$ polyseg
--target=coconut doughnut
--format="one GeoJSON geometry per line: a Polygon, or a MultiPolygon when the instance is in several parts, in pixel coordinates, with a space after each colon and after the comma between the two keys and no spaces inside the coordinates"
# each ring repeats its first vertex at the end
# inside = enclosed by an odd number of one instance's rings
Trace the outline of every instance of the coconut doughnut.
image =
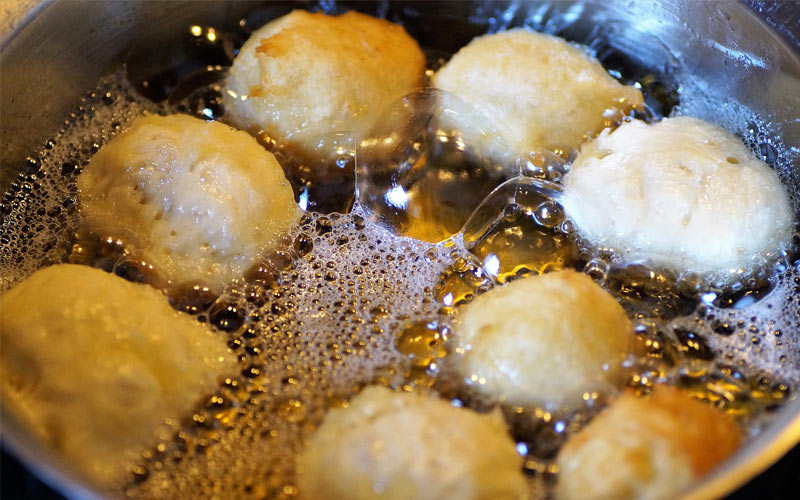
{"type": "Polygon", "coordinates": [[[279,142],[290,144],[305,154],[328,155],[325,151],[316,152],[320,138],[333,132],[352,132],[360,137],[390,104],[422,85],[425,67],[425,58],[416,42],[398,25],[353,11],[337,16],[295,10],[289,14],[270,22],[254,32],[241,49],[230,70],[224,94],[227,118],[240,127],[252,131],[262,131],[279,142]]]}
{"type": "Polygon", "coordinates": [[[480,295],[460,311],[453,333],[457,347],[457,369],[477,391],[511,404],[533,404],[553,409],[574,407],[580,404],[584,394],[611,389],[615,382],[622,359],[636,348],[635,335],[631,324],[621,306],[606,292],[586,275],[570,270],[564,270],[517,280],[480,295]]]}
{"type": "Polygon", "coordinates": [[[557,462],[560,469],[556,491],[558,500],[599,500],[603,499],[630,500],[665,500],[676,497],[696,480],[703,476],[736,451],[742,438],[740,431],[732,419],[713,408],[689,397],[676,388],[658,385],[650,397],[638,398],[631,392],[624,393],[586,427],[567,442],[558,455],[557,462]]]}
{"type": "Polygon", "coordinates": [[[506,500],[526,498],[527,486],[521,470],[522,461],[499,413],[479,414],[467,409],[456,407],[431,395],[415,393],[397,393],[382,387],[370,386],[350,401],[348,407],[330,411],[307,445],[300,458],[299,494],[304,498],[336,500],[340,499],[429,500],[506,500]]]}
{"type": "Polygon", "coordinates": [[[777,175],[769,166],[754,157],[741,141],[719,127],[692,117],[674,117],[649,125],[640,121],[626,122],[613,132],[605,132],[582,148],[564,180],[565,191],[562,203],[581,234],[593,244],[612,248],[625,260],[644,259],[655,265],[674,270],[725,274],[750,267],[769,252],[777,252],[787,246],[792,234],[793,211],[788,196],[777,175]]]}
{"type": "Polygon", "coordinates": [[[226,338],[213,333],[190,316],[173,311],[162,293],[149,286],[131,283],[101,270],[79,265],[61,264],[39,270],[0,298],[0,342],[0,368],[4,401],[38,437],[69,459],[76,469],[100,484],[107,485],[127,478],[143,451],[154,443],[165,419],[185,418],[199,402],[216,388],[221,376],[235,373],[236,359],[226,348],[226,338]]]}
{"type": "MultiPolygon", "coordinates": [[[[557,37],[521,29],[512,30],[478,37],[456,53],[433,77],[433,86],[454,94],[482,111],[499,133],[507,148],[503,153],[525,158],[529,153],[546,149],[567,155],[579,147],[583,141],[620,120],[622,116],[643,105],[643,97],[638,89],[623,85],[610,76],[600,63],[577,46],[557,37]]],[[[479,132],[487,127],[480,115],[466,115],[456,125],[465,135],[468,143],[486,142],[492,139],[479,132]]]]}
{"type": "Polygon", "coordinates": [[[281,235],[299,220],[301,211],[295,202],[291,188],[274,156],[249,135],[217,122],[207,122],[185,115],[158,116],[146,115],[135,120],[128,130],[101,148],[78,179],[82,200],[82,213],[85,223],[98,234],[122,239],[169,280],[175,283],[198,281],[218,288],[242,274],[259,256],[264,248],[275,244],[281,235]]]}

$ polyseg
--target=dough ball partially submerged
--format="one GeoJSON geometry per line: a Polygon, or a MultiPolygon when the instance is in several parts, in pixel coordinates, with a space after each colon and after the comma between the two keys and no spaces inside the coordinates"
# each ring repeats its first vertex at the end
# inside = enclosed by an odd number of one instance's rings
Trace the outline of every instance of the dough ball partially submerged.
{"type": "Polygon", "coordinates": [[[517,280],[479,296],[461,310],[454,333],[459,352],[464,351],[457,361],[459,372],[472,381],[475,390],[512,404],[533,404],[555,409],[580,405],[584,393],[608,389],[614,382],[622,359],[637,348],[632,326],[621,306],[606,292],[586,275],[570,270],[564,270],[517,280]]]}
{"type": "Polygon", "coordinates": [[[612,132],[603,134],[583,147],[565,178],[564,207],[582,235],[596,245],[613,248],[627,260],[646,259],[656,265],[678,271],[729,273],[734,270],[750,267],[767,252],[776,252],[787,245],[791,237],[793,213],[789,198],[776,173],[751,153],[739,140],[721,128],[691,117],[666,118],[652,126],[636,120],[625,124],[612,132]]]}
{"type": "MultiPolygon", "coordinates": [[[[587,138],[616,123],[627,113],[642,106],[643,98],[640,90],[621,84],[609,75],[599,62],[574,45],[557,37],[520,29],[478,37],[463,48],[434,75],[433,83],[435,87],[451,92],[483,111],[500,131],[509,153],[517,157],[527,157],[530,152],[546,149],[569,154],[587,138]]],[[[478,132],[485,127],[485,123],[472,123],[459,123],[469,142],[487,140],[478,132]]]]}
{"type": "Polygon", "coordinates": [[[431,395],[414,393],[396,393],[383,387],[371,386],[351,400],[347,408],[331,410],[308,444],[300,459],[301,474],[299,478],[299,492],[306,499],[353,499],[482,500],[507,500],[524,498],[528,489],[521,469],[522,461],[499,413],[484,415],[452,405],[431,395]]]}
{"type": "Polygon", "coordinates": [[[139,453],[155,443],[157,431],[167,418],[177,419],[186,416],[199,401],[214,390],[221,376],[235,370],[236,358],[228,352],[225,340],[202,326],[192,317],[174,311],[160,292],[146,285],[134,284],[100,270],[78,265],[62,264],[39,270],[0,298],[0,339],[2,345],[0,370],[4,400],[38,436],[70,460],[77,469],[99,484],[107,485],[127,479],[139,453]]]}
{"type": "Polygon", "coordinates": [[[257,259],[264,248],[272,244],[299,220],[301,212],[294,200],[291,188],[275,158],[246,133],[216,122],[207,122],[185,115],[158,116],[146,115],[135,120],[127,131],[100,149],[78,180],[82,198],[82,214],[87,225],[102,236],[121,238],[171,282],[199,281],[218,288],[240,275],[257,259]]]}
{"type": "Polygon", "coordinates": [[[371,125],[389,104],[422,85],[425,67],[425,58],[416,42],[398,25],[352,11],[338,16],[296,10],[271,22],[256,31],[241,49],[231,68],[224,99],[228,115],[238,126],[253,131],[262,130],[280,142],[290,143],[306,153],[315,151],[321,136],[337,131],[355,132],[358,137],[371,125]]]}
{"type": "Polygon", "coordinates": [[[560,452],[557,460],[560,470],[556,491],[559,500],[606,500],[665,500],[673,498],[733,453],[739,446],[741,434],[737,426],[730,418],[713,408],[687,396],[677,389],[658,385],[650,397],[638,398],[631,392],[624,393],[580,432],[570,439],[560,452]]]}

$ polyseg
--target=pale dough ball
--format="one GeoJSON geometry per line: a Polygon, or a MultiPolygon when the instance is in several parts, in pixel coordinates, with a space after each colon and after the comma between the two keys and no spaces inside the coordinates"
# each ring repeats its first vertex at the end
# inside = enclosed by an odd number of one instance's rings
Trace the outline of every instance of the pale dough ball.
{"type": "Polygon", "coordinates": [[[692,117],[675,117],[650,125],[637,121],[627,122],[611,133],[604,133],[581,149],[564,180],[563,205],[583,236],[596,245],[612,248],[627,260],[645,259],[656,265],[679,271],[728,273],[739,268],[746,268],[766,252],[779,250],[787,245],[792,233],[793,211],[787,194],[776,173],[751,153],[739,140],[721,128],[692,117]]]}
{"type": "MultiPolygon", "coordinates": [[[[454,94],[481,110],[498,130],[510,154],[525,158],[532,152],[547,149],[568,155],[587,138],[616,123],[631,110],[643,107],[643,97],[638,89],[623,85],[610,76],[600,63],[575,45],[557,37],[521,29],[478,37],[456,53],[434,76],[433,86],[454,94]]],[[[486,122],[476,115],[466,115],[458,126],[463,130],[468,142],[484,142],[489,139],[477,132],[486,128],[486,122]]]]}
{"type": "Polygon", "coordinates": [[[39,437],[66,457],[77,469],[96,482],[105,485],[130,479],[129,472],[143,450],[155,444],[157,433],[167,418],[176,419],[186,417],[198,403],[216,389],[221,376],[235,372],[236,360],[226,347],[226,339],[199,324],[194,318],[171,309],[162,293],[149,286],[131,283],[103,271],[85,266],[62,264],[39,270],[0,298],[0,340],[2,344],[0,369],[4,400],[39,437]]]}
{"type": "Polygon", "coordinates": [[[273,21],[254,32],[241,49],[231,68],[224,97],[226,116],[242,128],[254,131],[260,130],[280,142],[289,143],[306,153],[315,151],[320,138],[334,132],[354,132],[359,138],[390,104],[422,85],[425,67],[425,58],[418,45],[401,26],[352,11],[336,16],[297,10],[273,21]]]}
{"type": "Polygon", "coordinates": [[[341,499],[428,500],[505,500],[526,498],[527,486],[521,470],[522,461],[499,413],[479,414],[467,409],[456,407],[431,395],[414,393],[396,393],[383,387],[371,386],[351,400],[347,408],[331,410],[308,444],[300,459],[299,491],[303,498],[336,500],[341,499]]]}
{"type": "Polygon", "coordinates": [[[463,376],[469,379],[476,390],[511,404],[533,404],[553,409],[579,405],[584,393],[609,390],[616,380],[621,360],[636,349],[635,335],[631,324],[621,306],[605,291],[586,275],[570,270],[563,270],[517,280],[480,295],[462,309],[453,331],[457,347],[457,368],[463,376]]]}
{"type": "Polygon", "coordinates": [[[560,471],[556,490],[558,500],[667,500],[676,497],[694,482],[714,468],[737,449],[743,437],[733,420],[711,407],[693,399],[673,387],[657,386],[650,397],[638,398],[631,392],[624,393],[585,428],[569,440],[560,452],[557,461],[560,471]]]}
{"type": "Polygon", "coordinates": [[[246,133],[216,122],[207,122],[185,115],[158,116],[146,115],[136,119],[126,131],[98,151],[78,180],[82,198],[82,214],[87,225],[100,235],[121,238],[173,283],[196,281],[218,287],[239,276],[258,258],[265,247],[272,245],[300,219],[301,211],[294,200],[292,190],[275,158],[246,133]]]}

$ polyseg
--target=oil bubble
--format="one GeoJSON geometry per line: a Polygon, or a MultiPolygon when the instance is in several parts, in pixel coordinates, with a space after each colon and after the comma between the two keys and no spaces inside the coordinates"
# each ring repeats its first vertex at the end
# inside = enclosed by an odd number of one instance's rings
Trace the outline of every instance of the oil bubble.
{"type": "Polygon", "coordinates": [[[380,120],[358,144],[357,181],[359,202],[373,218],[393,228],[396,233],[431,242],[443,241],[459,232],[469,215],[492,189],[519,171],[519,164],[514,159],[506,166],[491,159],[495,151],[504,149],[495,132],[489,128],[479,132],[487,141],[479,147],[467,144],[464,133],[457,126],[460,117],[467,116],[472,122],[491,123],[488,119],[478,119],[479,111],[451,94],[435,89],[427,89],[408,95],[388,108],[380,120]]]}
{"type": "MultiPolygon", "coordinates": [[[[261,134],[258,139],[273,152],[283,168],[294,191],[296,200],[302,209],[323,213],[347,213],[351,211],[356,196],[355,179],[355,164],[356,150],[354,134],[347,132],[333,132],[313,138],[310,142],[315,144],[315,150],[311,152],[300,151],[289,143],[261,134]]],[[[332,123],[331,130],[341,130],[343,126],[332,123]]]]}
{"type": "Polygon", "coordinates": [[[579,256],[577,248],[570,237],[561,231],[560,225],[563,219],[563,209],[557,201],[560,189],[557,184],[522,176],[510,180],[495,189],[474,212],[464,226],[463,235],[464,246],[482,262],[486,273],[501,283],[528,273],[540,274],[565,268],[577,262],[579,256]]]}

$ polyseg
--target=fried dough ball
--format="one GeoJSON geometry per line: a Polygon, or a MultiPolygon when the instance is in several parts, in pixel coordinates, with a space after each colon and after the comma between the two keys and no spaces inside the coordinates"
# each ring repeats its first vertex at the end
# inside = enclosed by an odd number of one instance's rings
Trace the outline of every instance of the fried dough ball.
{"type": "Polygon", "coordinates": [[[425,58],[418,45],[401,26],[353,11],[337,16],[296,10],[257,29],[243,46],[231,68],[224,99],[226,109],[234,123],[242,128],[254,131],[261,130],[279,142],[290,143],[304,153],[314,152],[321,137],[336,131],[354,132],[360,137],[390,104],[422,85],[425,67],[425,58]]]}
{"type": "Polygon", "coordinates": [[[130,470],[143,450],[155,443],[165,420],[185,417],[200,400],[215,390],[221,375],[235,371],[236,359],[226,348],[226,339],[213,333],[191,317],[171,309],[162,293],[149,286],[131,283],[103,271],[85,266],[63,264],[41,269],[0,298],[0,339],[2,343],[0,362],[4,400],[39,437],[70,460],[78,470],[97,483],[106,485],[130,479],[130,470]]]}
{"type": "Polygon", "coordinates": [[[256,260],[265,247],[275,244],[281,235],[299,220],[301,212],[294,200],[291,188],[275,158],[246,133],[216,122],[207,122],[185,115],[158,116],[146,115],[135,120],[129,129],[99,150],[78,180],[82,198],[82,214],[87,225],[102,236],[121,238],[171,282],[200,282],[217,288],[240,275],[256,260]]]}
{"type": "Polygon", "coordinates": [[[556,491],[558,500],[666,500],[675,497],[695,481],[709,472],[738,449],[742,437],[740,431],[733,420],[715,409],[684,394],[678,389],[666,386],[657,386],[650,397],[640,398],[629,392],[624,393],[586,427],[567,442],[558,455],[557,462],[560,469],[556,491]]]}
{"type": "Polygon", "coordinates": [[[499,413],[479,414],[467,409],[456,407],[431,395],[415,393],[396,393],[382,387],[370,386],[353,399],[347,408],[331,410],[308,444],[300,458],[299,492],[303,498],[335,500],[339,499],[432,500],[506,500],[526,498],[527,486],[521,470],[522,461],[499,413]]]}
{"type": "Polygon", "coordinates": [[[585,275],[569,269],[517,280],[479,296],[463,308],[453,331],[458,348],[458,369],[478,391],[511,404],[533,404],[554,409],[575,407],[580,404],[584,393],[610,389],[616,379],[620,362],[637,347],[632,326],[621,306],[607,292],[585,275]]]}
{"type": "MultiPolygon", "coordinates": [[[[507,31],[478,37],[456,53],[434,76],[433,86],[454,94],[480,109],[499,131],[509,153],[523,158],[532,152],[545,149],[567,154],[578,148],[583,141],[618,121],[632,110],[643,107],[643,97],[638,89],[621,84],[609,75],[600,63],[575,45],[557,37],[521,29],[507,31]]],[[[467,137],[467,143],[484,142],[489,139],[479,133],[487,124],[473,121],[466,115],[466,121],[458,124],[467,137]]]]}
{"type": "Polygon", "coordinates": [[[739,140],[721,128],[692,117],[675,117],[650,125],[637,121],[623,124],[613,132],[603,134],[583,147],[564,179],[565,191],[563,205],[582,235],[594,244],[612,248],[627,260],[646,259],[656,265],[677,271],[728,273],[739,268],[746,268],[767,252],[779,250],[788,245],[792,232],[793,211],[787,194],[776,173],[751,153],[739,140]]]}

